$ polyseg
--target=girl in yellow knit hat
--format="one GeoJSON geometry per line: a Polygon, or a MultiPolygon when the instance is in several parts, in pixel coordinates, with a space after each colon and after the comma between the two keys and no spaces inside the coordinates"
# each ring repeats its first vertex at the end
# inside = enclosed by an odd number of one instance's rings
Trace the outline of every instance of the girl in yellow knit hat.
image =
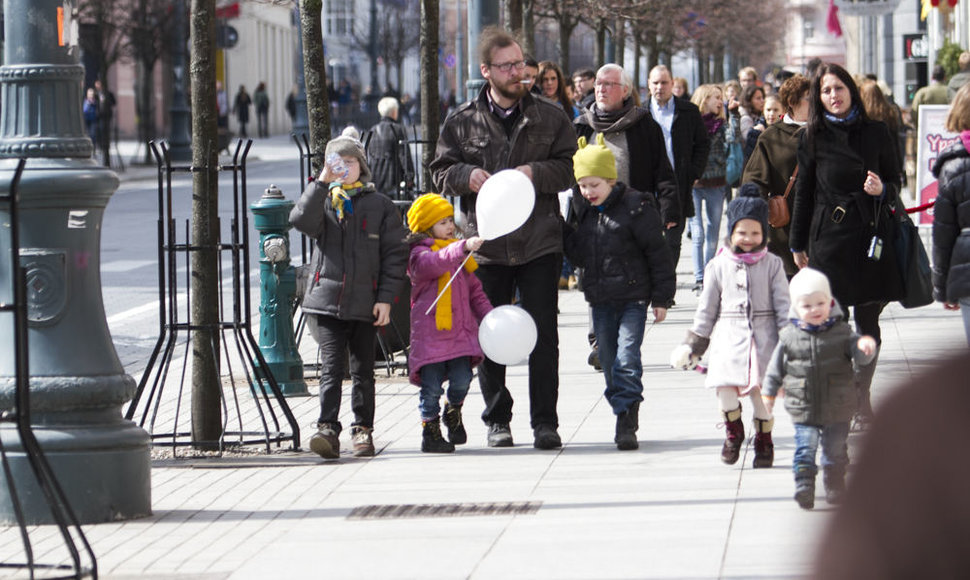
{"type": "Polygon", "coordinates": [[[415,200],[407,214],[409,229],[410,254],[408,272],[412,282],[410,321],[411,332],[409,362],[410,383],[421,387],[419,405],[423,427],[422,452],[453,453],[455,444],[463,444],[468,440],[462,421],[461,408],[472,378],[472,368],[482,361],[483,355],[478,342],[478,325],[492,307],[474,271],[478,267],[470,254],[479,249],[484,240],[479,237],[457,240],[453,206],[439,194],[428,193],[415,200]],[[444,380],[448,380],[447,401],[441,414],[440,403],[444,380]],[[440,431],[439,412],[448,430],[448,440],[444,439],[440,431]],[[449,281],[458,268],[462,270],[449,285],[449,281]],[[440,293],[440,298],[429,313],[425,315],[440,293]]]}

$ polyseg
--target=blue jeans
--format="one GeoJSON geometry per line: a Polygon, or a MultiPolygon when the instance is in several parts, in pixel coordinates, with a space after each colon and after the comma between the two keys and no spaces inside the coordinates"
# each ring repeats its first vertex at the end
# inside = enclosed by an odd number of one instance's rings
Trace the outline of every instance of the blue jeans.
{"type": "Polygon", "coordinates": [[[593,304],[592,309],[593,322],[599,351],[599,356],[606,384],[605,396],[617,416],[628,410],[631,404],[642,401],[642,367],[640,354],[647,314],[647,301],[637,301],[637,302],[593,304]]]}
{"type": "Polygon", "coordinates": [[[466,397],[472,377],[471,358],[466,356],[423,366],[419,372],[421,387],[419,398],[419,409],[423,420],[433,420],[439,418],[440,408],[440,399],[444,392],[442,385],[448,379],[447,401],[453,405],[461,405],[466,397]]]}
{"type": "Polygon", "coordinates": [[[800,470],[807,470],[813,475],[818,472],[815,460],[820,441],[822,448],[821,463],[823,467],[835,467],[843,469],[848,465],[847,440],[849,429],[849,422],[842,422],[821,426],[802,424],[795,424],[795,443],[796,447],[793,459],[793,471],[797,478],[800,470]]]}
{"type": "Polygon", "coordinates": [[[695,281],[703,280],[705,266],[714,257],[718,242],[719,231],[726,191],[725,185],[720,187],[698,188],[693,188],[692,192],[695,214],[690,220],[691,235],[693,247],[693,262],[695,281]],[[703,224],[706,218],[706,226],[703,224]],[[702,204],[704,209],[702,214],[702,204]]]}
{"type": "Polygon", "coordinates": [[[967,337],[968,345],[970,345],[970,298],[961,298],[959,301],[961,312],[963,319],[966,337],[967,337]]]}

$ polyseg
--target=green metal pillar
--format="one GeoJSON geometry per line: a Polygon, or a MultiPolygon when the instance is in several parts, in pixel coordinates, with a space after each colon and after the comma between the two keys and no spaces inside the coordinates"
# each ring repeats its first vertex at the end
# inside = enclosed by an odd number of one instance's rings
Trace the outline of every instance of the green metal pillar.
{"type": "MultiPolygon", "coordinates": [[[[93,145],[85,133],[82,115],[83,68],[79,64],[75,0],[4,0],[6,49],[0,73],[3,107],[0,116],[0,190],[8,188],[18,156],[29,158],[20,185],[20,265],[26,269],[28,304],[31,412],[33,429],[80,523],[98,523],[151,515],[149,435],[140,427],[122,418],[121,408],[132,397],[136,382],[125,373],[112,343],[105,316],[100,282],[100,233],[104,208],[119,183],[115,173],[92,160],[93,145]]],[[[50,523],[50,515],[13,428],[0,428],[26,518],[33,523],[50,523]]],[[[0,410],[13,408],[14,368],[11,325],[0,323],[0,410]]],[[[0,477],[0,523],[15,522],[13,508],[5,479],[0,477]]],[[[0,260],[11,261],[9,240],[0,231],[0,260]]],[[[7,267],[0,268],[0,292],[8,293],[11,286],[7,267]]],[[[0,224],[8,219],[6,212],[0,214],[0,224]]]]}
{"type": "MultiPolygon", "coordinates": [[[[260,234],[260,271],[261,287],[259,348],[284,396],[305,396],[309,394],[304,378],[304,365],[297,348],[292,322],[293,318],[296,292],[296,270],[290,263],[289,232],[291,228],[288,217],[293,205],[274,184],[265,190],[261,199],[250,205],[254,215],[254,226],[260,234]]],[[[263,380],[262,385],[264,391],[268,391],[268,384],[263,380]]]]}

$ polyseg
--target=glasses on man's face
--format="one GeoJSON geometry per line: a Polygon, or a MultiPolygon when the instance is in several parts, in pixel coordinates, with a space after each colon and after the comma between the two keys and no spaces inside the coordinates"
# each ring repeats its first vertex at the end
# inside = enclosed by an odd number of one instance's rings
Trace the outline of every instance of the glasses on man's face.
{"type": "Polygon", "coordinates": [[[604,90],[612,90],[621,87],[622,83],[617,82],[601,81],[595,81],[595,87],[601,88],[604,90]]]}
{"type": "Polygon", "coordinates": [[[526,64],[524,60],[519,61],[502,63],[493,63],[489,65],[490,67],[498,70],[503,73],[509,73],[513,68],[518,71],[524,70],[526,64]]]}

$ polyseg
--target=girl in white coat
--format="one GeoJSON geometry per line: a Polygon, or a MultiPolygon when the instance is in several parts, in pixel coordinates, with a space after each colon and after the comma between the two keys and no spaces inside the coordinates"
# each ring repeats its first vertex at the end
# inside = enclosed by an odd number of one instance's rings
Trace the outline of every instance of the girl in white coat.
{"type": "Polygon", "coordinates": [[[773,464],[772,416],[762,400],[760,387],[771,355],[777,343],[779,330],[787,324],[790,302],[787,281],[782,260],[766,250],[768,207],[755,184],[747,183],[740,188],[738,197],[727,206],[728,237],[716,256],[705,267],[704,286],[687,340],[671,353],[671,364],[676,368],[694,368],[710,344],[710,352],[706,386],[716,389],[719,405],[725,421],[726,439],[720,456],[725,464],[737,463],[744,440],[740,396],[749,396],[754,409],[755,441],[754,467],[769,467],[773,464]]]}

